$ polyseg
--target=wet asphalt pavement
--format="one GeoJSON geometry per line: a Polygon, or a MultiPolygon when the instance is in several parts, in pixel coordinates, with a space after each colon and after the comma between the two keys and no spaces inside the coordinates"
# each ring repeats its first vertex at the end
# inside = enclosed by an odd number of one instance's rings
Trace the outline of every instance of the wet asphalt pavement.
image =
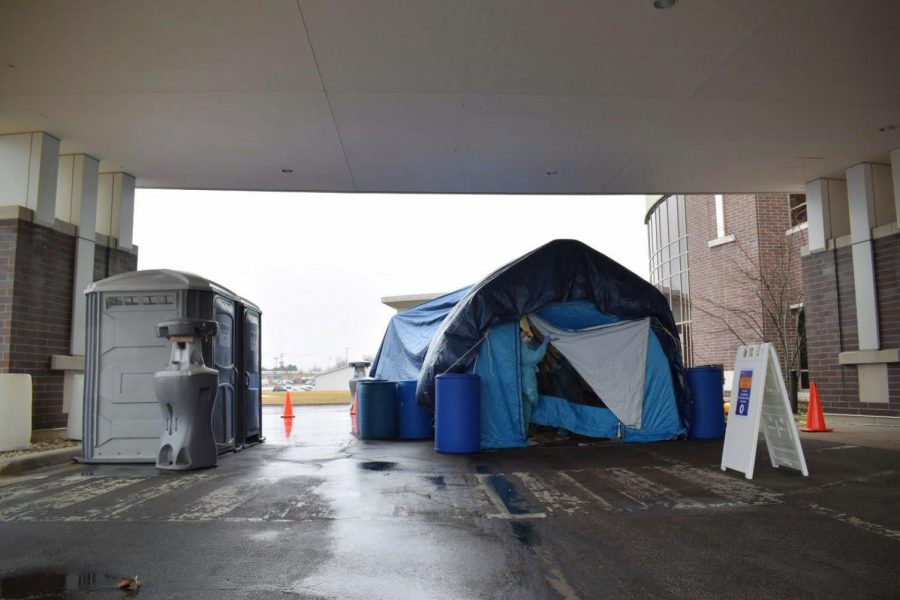
{"type": "Polygon", "coordinates": [[[0,483],[0,598],[235,598],[386,599],[565,598],[898,598],[900,589],[900,428],[845,427],[836,433],[802,437],[811,477],[771,468],[761,442],[754,481],[718,470],[722,442],[671,442],[643,445],[570,442],[461,457],[435,454],[430,442],[360,442],[348,434],[347,407],[298,407],[290,436],[273,408],[264,421],[267,443],[221,458],[217,469],[179,474],[158,472],[151,466],[71,466],[0,483]],[[118,580],[137,574],[142,584],[137,593],[116,590],[118,580]]]}

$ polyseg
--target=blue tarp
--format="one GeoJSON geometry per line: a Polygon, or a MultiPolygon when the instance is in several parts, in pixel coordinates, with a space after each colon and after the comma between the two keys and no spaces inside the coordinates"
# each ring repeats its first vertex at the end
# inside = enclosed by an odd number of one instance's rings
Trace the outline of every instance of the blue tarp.
{"type": "Polygon", "coordinates": [[[378,377],[393,381],[417,380],[430,342],[434,334],[449,312],[470,289],[466,287],[439,297],[396,315],[391,319],[379,350],[371,366],[370,372],[378,377]]]}

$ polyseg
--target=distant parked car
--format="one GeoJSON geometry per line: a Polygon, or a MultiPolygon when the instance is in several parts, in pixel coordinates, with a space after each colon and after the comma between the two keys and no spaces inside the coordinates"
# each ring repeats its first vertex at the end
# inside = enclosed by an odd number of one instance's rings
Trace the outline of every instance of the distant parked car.
{"type": "Polygon", "coordinates": [[[285,390],[292,390],[293,388],[292,384],[288,384],[290,383],[284,385],[285,390]]]}
{"type": "Polygon", "coordinates": [[[272,390],[274,392],[281,392],[286,391],[286,388],[282,385],[275,385],[272,390]]]}
{"type": "Polygon", "coordinates": [[[315,387],[311,385],[306,384],[299,387],[300,390],[305,391],[311,391],[315,390],[315,387]]]}

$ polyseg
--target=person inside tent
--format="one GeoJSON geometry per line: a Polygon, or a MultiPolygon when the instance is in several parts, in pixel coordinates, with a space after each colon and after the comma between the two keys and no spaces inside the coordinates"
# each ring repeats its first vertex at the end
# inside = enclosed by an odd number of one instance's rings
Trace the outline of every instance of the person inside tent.
{"type": "Polygon", "coordinates": [[[547,335],[539,345],[534,343],[534,336],[527,318],[523,317],[520,321],[520,338],[521,342],[520,357],[520,367],[524,422],[527,435],[530,426],[533,407],[538,401],[537,377],[538,365],[544,357],[551,338],[547,335]]]}

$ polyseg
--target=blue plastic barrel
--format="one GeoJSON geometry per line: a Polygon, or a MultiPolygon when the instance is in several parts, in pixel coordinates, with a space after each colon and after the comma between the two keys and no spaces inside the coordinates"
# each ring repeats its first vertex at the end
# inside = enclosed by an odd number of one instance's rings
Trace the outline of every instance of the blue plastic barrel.
{"type": "Polygon", "coordinates": [[[396,383],[382,380],[362,380],[357,383],[357,410],[358,432],[359,438],[365,440],[375,440],[396,439],[398,431],[398,414],[397,387],[396,383]]]}
{"type": "Polygon", "coordinates": [[[437,375],[435,382],[435,451],[455,454],[476,452],[480,450],[480,409],[481,401],[480,376],[473,374],[447,374],[437,375]]]}
{"type": "Polygon", "coordinates": [[[418,404],[416,400],[416,392],[417,382],[412,380],[398,382],[397,391],[399,406],[399,438],[406,440],[429,439],[433,436],[432,413],[418,404]]]}
{"type": "Polygon", "coordinates": [[[725,436],[725,423],[723,407],[723,371],[721,367],[715,366],[702,366],[687,369],[687,383],[693,397],[692,420],[691,430],[689,435],[690,439],[719,439],[725,436]]]}

